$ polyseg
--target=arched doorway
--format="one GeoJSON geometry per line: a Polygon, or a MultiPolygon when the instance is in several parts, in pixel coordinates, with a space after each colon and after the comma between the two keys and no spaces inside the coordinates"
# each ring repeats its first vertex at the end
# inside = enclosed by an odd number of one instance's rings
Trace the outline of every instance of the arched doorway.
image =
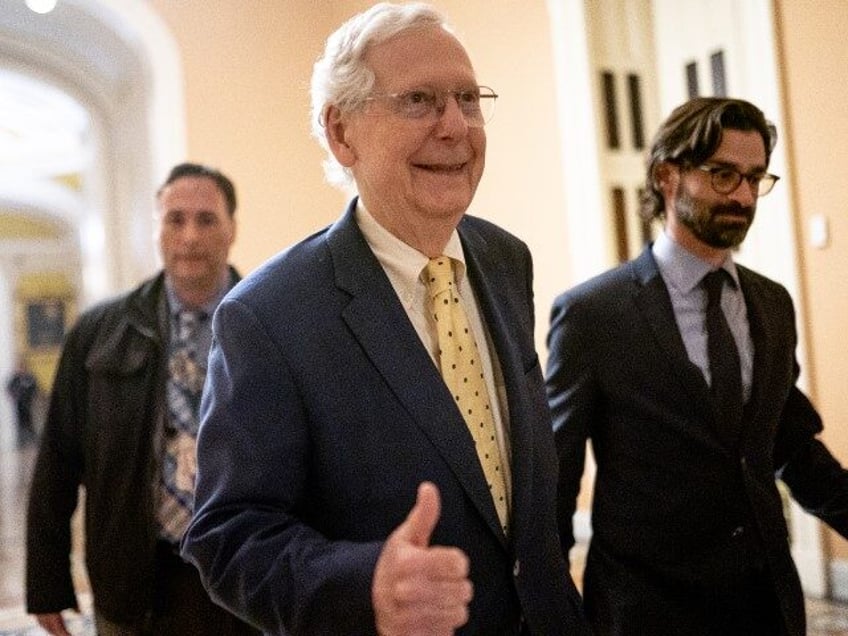
{"type": "MultiPolygon", "coordinates": [[[[0,0],[3,16],[0,31],[0,103],[11,106],[1,132],[22,142],[39,138],[44,144],[42,152],[22,152],[23,143],[0,155],[0,221],[0,308],[0,326],[6,326],[0,339],[0,378],[7,378],[20,354],[33,354],[27,339],[27,311],[41,301],[54,297],[63,280],[68,290],[61,294],[68,304],[63,317],[67,325],[82,307],[133,284],[156,267],[155,251],[151,249],[153,191],[170,166],[185,155],[184,111],[180,60],[172,38],[159,17],[143,3],[120,0],[61,0],[53,11],[42,16],[29,10],[22,0],[0,0]],[[46,135],[43,123],[58,127],[46,135]],[[60,148],[61,141],[74,141],[60,148]]],[[[59,345],[49,352],[41,351],[39,374],[49,386],[59,345]]],[[[12,421],[8,399],[0,403],[0,422],[12,421]]],[[[0,449],[8,440],[8,434],[0,430],[0,449]]]]}

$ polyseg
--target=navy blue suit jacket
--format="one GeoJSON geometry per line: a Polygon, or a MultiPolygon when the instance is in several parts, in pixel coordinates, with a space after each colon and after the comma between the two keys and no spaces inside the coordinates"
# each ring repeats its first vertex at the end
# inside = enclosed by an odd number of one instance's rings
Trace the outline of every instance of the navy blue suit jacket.
{"type": "Polygon", "coordinates": [[[789,535],[774,475],[781,476],[799,503],[844,534],[848,533],[848,475],[816,437],[823,428],[818,414],[797,386],[795,314],[789,294],[781,285],[737,264],[754,348],[753,384],[738,443],[729,447],[720,437],[707,383],[699,369],[690,361],[676,322],[669,294],[649,247],[639,257],[566,292],[555,300],[551,318],[547,383],[561,465],[559,512],[564,552],[574,544],[572,520],[581,480],[586,442],[590,438],[597,463],[592,514],[593,535],[584,578],[585,609],[601,634],[710,634],[701,617],[723,614],[720,600],[753,569],[765,569],[774,583],[787,635],[800,636],[805,633],[803,596],[790,552],[789,535]]]}
{"type": "Polygon", "coordinates": [[[518,634],[523,620],[530,633],[548,635],[583,633],[580,602],[558,542],[555,518],[556,458],[542,375],[533,341],[532,264],[525,244],[483,220],[466,217],[459,227],[469,275],[503,371],[508,403],[512,452],[513,513],[510,539],[504,537],[468,430],[441,377],[354,220],[355,200],[338,222],[282,253],[251,275],[224,300],[214,318],[215,343],[211,352],[198,445],[198,476],[195,517],[183,543],[183,553],[197,565],[213,598],[268,632],[299,634],[371,634],[375,631],[371,597],[372,574],[385,537],[402,522],[414,504],[418,483],[432,480],[440,490],[443,510],[431,543],[460,547],[469,555],[474,592],[469,621],[461,634],[518,634]]]}

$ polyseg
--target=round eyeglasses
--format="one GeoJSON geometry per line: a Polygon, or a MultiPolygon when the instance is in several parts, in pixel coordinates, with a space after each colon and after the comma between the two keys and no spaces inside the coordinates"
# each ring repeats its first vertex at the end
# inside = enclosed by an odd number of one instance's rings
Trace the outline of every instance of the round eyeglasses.
{"type": "Polygon", "coordinates": [[[759,172],[748,174],[743,174],[731,166],[716,166],[704,164],[693,168],[710,174],[711,180],[711,185],[715,192],[726,195],[735,191],[744,179],[758,198],[769,194],[780,177],[769,173],[759,172]]]}
{"type": "Polygon", "coordinates": [[[498,95],[488,86],[476,86],[469,88],[454,90],[438,90],[432,87],[421,87],[397,93],[372,94],[366,100],[386,100],[396,114],[407,119],[429,121],[435,122],[444,112],[448,100],[451,96],[456,102],[469,127],[482,127],[494,116],[495,104],[498,95]]]}

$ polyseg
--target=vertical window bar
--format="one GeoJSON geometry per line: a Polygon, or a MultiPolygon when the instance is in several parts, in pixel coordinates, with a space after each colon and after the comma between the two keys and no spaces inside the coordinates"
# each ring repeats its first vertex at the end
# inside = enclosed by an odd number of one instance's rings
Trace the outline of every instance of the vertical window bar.
{"type": "Polygon", "coordinates": [[[642,106],[640,78],[637,74],[628,74],[628,86],[630,105],[630,111],[632,123],[632,141],[634,149],[640,150],[644,148],[644,132],[642,106]]]}
{"type": "Polygon", "coordinates": [[[602,84],[605,107],[608,149],[620,149],[620,140],[614,75],[610,72],[602,72],[602,84]]]}
{"type": "Polygon", "coordinates": [[[713,95],[719,97],[727,97],[727,91],[724,58],[723,51],[719,50],[710,56],[710,60],[713,90],[713,95]]]}
{"type": "Polygon", "coordinates": [[[629,255],[628,238],[626,212],[625,195],[623,188],[617,187],[613,187],[611,190],[613,214],[613,218],[615,230],[616,246],[618,262],[622,263],[629,259],[629,255]]]}
{"type": "Polygon", "coordinates": [[[697,67],[697,63],[693,61],[687,64],[685,68],[688,95],[689,99],[699,96],[699,91],[697,67]]]}

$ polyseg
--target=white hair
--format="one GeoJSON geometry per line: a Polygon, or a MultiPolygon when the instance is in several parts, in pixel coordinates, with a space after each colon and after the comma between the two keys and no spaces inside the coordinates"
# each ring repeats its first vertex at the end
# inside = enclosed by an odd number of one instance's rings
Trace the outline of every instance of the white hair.
{"type": "Polygon", "coordinates": [[[435,26],[451,31],[444,16],[428,4],[422,3],[397,4],[382,2],[349,19],[328,37],[323,54],[314,64],[311,85],[311,132],[328,154],[324,162],[325,177],[330,184],[345,189],[354,183],[349,169],[341,166],[330,151],[325,129],[328,106],[335,106],[342,112],[349,112],[360,108],[373,89],[375,80],[374,72],[363,61],[370,46],[381,43],[403,32],[435,26]]]}

